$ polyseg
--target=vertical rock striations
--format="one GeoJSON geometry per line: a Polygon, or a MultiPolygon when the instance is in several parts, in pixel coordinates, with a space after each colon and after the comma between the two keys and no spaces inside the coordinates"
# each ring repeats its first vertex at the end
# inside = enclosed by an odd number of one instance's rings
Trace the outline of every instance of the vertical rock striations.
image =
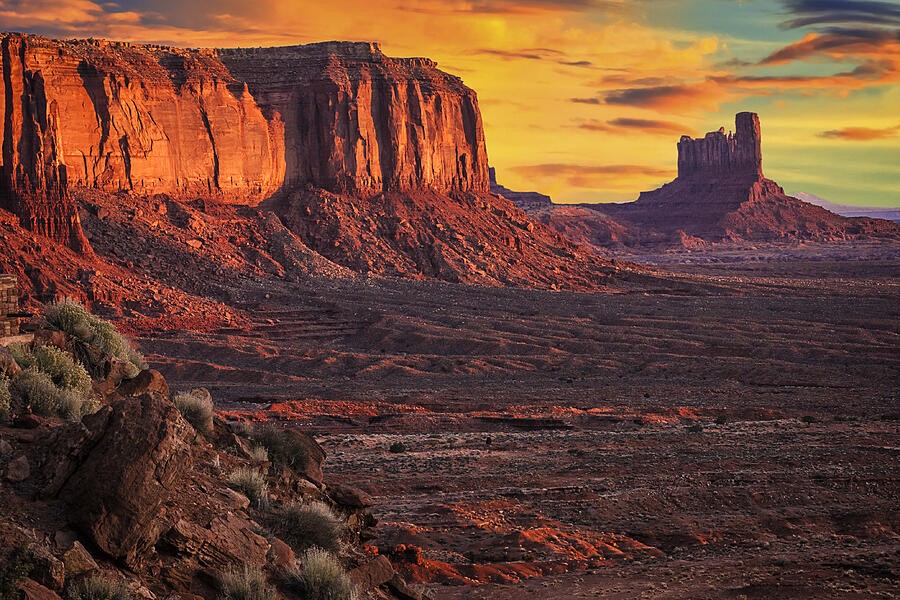
{"type": "Polygon", "coordinates": [[[333,42],[278,48],[196,50],[91,40],[58,41],[9,32],[2,35],[5,114],[3,134],[3,178],[1,206],[17,214],[23,225],[83,251],[88,248],[66,185],[116,192],[165,193],[186,197],[213,195],[224,201],[253,205],[275,193],[306,185],[364,197],[390,190],[468,191],[487,192],[489,183],[483,127],[475,93],[427,59],[395,59],[386,57],[375,44],[333,42]]]}
{"type": "Polygon", "coordinates": [[[488,191],[489,181],[484,133],[476,96],[460,79],[437,69],[435,62],[422,58],[400,59],[386,57],[375,43],[329,42],[292,47],[218,50],[218,55],[232,75],[247,83],[252,94],[270,117],[283,119],[285,131],[286,186],[306,183],[332,191],[369,195],[388,190],[488,191]]]}
{"type": "Polygon", "coordinates": [[[678,143],[678,178],[707,178],[758,179],[762,178],[761,133],[759,119],[755,113],[743,112],[735,116],[735,133],[726,135],[724,127],[714,132],[707,133],[704,138],[694,139],[684,135],[678,143]]]}
{"type": "Polygon", "coordinates": [[[62,146],[59,103],[47,94],[45,81],[41,69],[34,69],[28,59],[27,40],[20,36],[4,36],[0,42],[0,57],[2,61],[4,122],[2,144],[2,170],[0,174],[0,207],[17,215],[23,227],[51,238],[79,252],[90,253],[90,247],[82,231],[77,210],[67,191],[67,170],[61,159],[62,146]]]}

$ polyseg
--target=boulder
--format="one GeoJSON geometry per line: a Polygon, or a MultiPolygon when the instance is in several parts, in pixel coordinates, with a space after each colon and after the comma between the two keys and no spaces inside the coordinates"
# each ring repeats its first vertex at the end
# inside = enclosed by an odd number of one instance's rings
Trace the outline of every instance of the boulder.
{"type": "Polygon", "coordinates": [[[340,506],[351,510],[362,509],[372,506],[374,503],[373,499],[365,492],[353,486],[342,484],[334,483],[328,485],[327,492],[333,501],[340,506]]]}
{"type": "Polygon", "coordinates": [[[395,574],[393,578],[387,582],[388,589],[392,592],[393,596],[399,600],[425,600],[425,597],[421,592],[411,589],[403,578],[399,574],[395,574]]]}
{"type": "Polygon", "coordinates": [[[280,569],[285,569],[292,565],[296,559],[295,554],[288,544],[276,537],[269,540],[271,545],[267,557],[271,564],[280,569]]]}
{"type": "Polygon", "coordinates": [[[232,513],[227,513],[214,519],[210,525],[204,543],[199,552],[201,562],[209,566],[220,568],[236,563],[261,567],[265,565],[270,547],[270,543],[263,537],[253,532],[255,524],[243,518],[232,513]]]}
{"type": "Polygon", "coordinates": [[[23,455],[11,461],[6,468],[5,479],[14,483],[22,482],[30,476],[30,466],[27,457],[23,455]]]}
{"type": "Polygon", "coordinates": [[[138,396],[144,394],[156,395],[168,399],[170,395],[170,391],[166,381],[162,374],[155,370],[149,369],[145,369],[134,378],[125,380],[116,388],[116,392],[123,397],[138,396]]]}
{"type": "Polygon", "coordinates": [[[70,521],[91,539],[103,551],[129,565],[136,564],[141,554],[155,544],[165,527],[162,521],[162,506],[177,487],[192,463],[190,444],[196,433],[171,402],[150,393],[117,401],[83,420],[89,437],[97,440],[61,487],[58,496],[69,508],[70,521]]]}
{"type": "Polygon", "coordinates": [[[325,451],[312,436],[304,432],[292,429],[285,429],[286,434],[290,437],[289,445],[294,448],[298,448],[302,450],[294,453],[291,469],[298,474],[321,487],[323,482],[323,474],[321,466],[326,456],[325,451]]]}
{"type": "Polygon", "coordinates": [[[26,579],[25,581],[19,584],[18,588],[22,593],[21,600],[61,600],[59,596],[53,591],[31,579],[26,579]]]}
{"type": "Polygon", "coordinates": [[[67,576],[78,575],[99,569],[98,565],[90,554],[79,541],[75,541],[70,549],[63,554],[62,558],[65,568],[65,572],[67,576]]]}
{"type": "Polygon", "coordinates": [[[354,584],[363,589],[371,589],[383,585],[392,579],[395,574],[393,567],[389,560],[384,555],[378,555],[361,563],[355,568],[349,571],[348,576],[354,584]]]}
{"type": "Polygon", "coordinates": [[[29,576],[38,583],[53,590],[58,590],[62,589],[66,575],[66,570],[63,562],[56,558],[43,544],[38,543],[31,545],[31,557],[32,569],[29,576]]]}

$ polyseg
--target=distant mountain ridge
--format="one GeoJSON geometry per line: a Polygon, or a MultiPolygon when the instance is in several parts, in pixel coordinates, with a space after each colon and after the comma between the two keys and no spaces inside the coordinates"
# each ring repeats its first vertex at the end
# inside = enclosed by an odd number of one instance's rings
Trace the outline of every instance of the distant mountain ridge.
{"type": "Polygon", "coordinates": [[[848,217],[866,217],[884,219],[895,221],[900,221],[900,206],[892,207],[862,206],[833,203],[815,195],[803,192],[798,192],[793,196],[805,202],[817,205],[837,214],[848,217]]]}

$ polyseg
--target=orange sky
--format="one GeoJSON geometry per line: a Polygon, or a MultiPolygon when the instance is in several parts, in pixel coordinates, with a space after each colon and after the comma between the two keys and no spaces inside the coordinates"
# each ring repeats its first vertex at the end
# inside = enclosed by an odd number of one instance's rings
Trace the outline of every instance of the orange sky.
{"type": "Polygon", "coordinates": [[[675,170],[675,143],[681,133],[697,134],[733,124],[733,113],[746,109],[761,113],[764,141],[764,169],[790,193],[803,191],[845,204],[900,205],[900,3],[863,0],[479,0],[368,0],[331,0],[327,2],[208,0],[113,0],[0,0],[0,25],[3,29],[33,32],[59,38],[88,36],[193,46],[279,45],[336,39],[379,41],[387,55],[432,57],[478,92],[485,121],[489,157],[503,184],[514,189],[533,189],[551,194],[556,202],[629,200],[671,178],[675,170]]]}

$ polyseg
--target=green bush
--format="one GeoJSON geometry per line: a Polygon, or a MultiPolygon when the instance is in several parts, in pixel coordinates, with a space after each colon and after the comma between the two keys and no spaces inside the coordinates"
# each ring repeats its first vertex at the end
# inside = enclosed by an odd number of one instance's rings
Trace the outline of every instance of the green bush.
{"type": "Polygon", "coordinates": [[[92,575],[71,587],[67,596],[69,600],[131,600],[132,595],[123,580],[103,575],[92,575]]]}
{"type": "Polygon", "coordinates": [[[291,467],[304,464],[307,457],[307,449],[304,444],[288,431],[272,423],[262,423],[254,426],[247,426],[244,431],[249,438],[256,444],[265,448],[269,458],[275,462],[291,467]]]}
{"type": "Polygon", "coordinates": [[[184,392],[177,394],[174,401],[176,406],[184,417],[194,428],[198,432],[205,435],[212,433],[211,428],[214,413],[213,409],[213,405],[209,397],[209,393],[204,389],[198,389],[190,392],[184,392]]]}
{"type": "Polygon", "coordinates": [[[35,367],[30,367],[13,379],[9,387],[12,403],[18,410],[27,406],[36,414],[44,416],[54,416],[60,413],[60,391],[53,382],[50,376],[46,373],[39,371],[35,367]]]}
{"type": "Polygon", "coordinates": [[[132,377],[147,367],[142,356],[136,352],[128,340],[118,333],[112,324],[90,313],[85,307],[75,300],[65,299],[58,302],[50,303],[45,306],[44,313],[46,319],[52,325],[72,336],[77,338],[95,347],[105,353],[127,362],[130,366],[128,376],[132,377]]]}
{"type": "Polygon", "coordinates": [[[30,550],[26,544],[22,543],[15,547],[9,556],[4,560],[0,562],[0,600],[19,600],[20,595],[17,585],[29,576],[32,569],[31,556],[30,550]]]}
{"type": "Polygon", "coordinates": [[[90,376],[82,365],[75,363],[68,353],[54,346],[37,346],[32,352],[34,359],[34,367],[38,370],[48,374],[56,386],[62,389],[72,390],[86,396],[90,392],[91,382],[90,376]]]}
{"type": "Polygon", "coordinates": [[[314,501],[307,504],[293,503],[286,504],[276,515],[276,529],[280,537],[296,551],[302,551],[312,547],[317,547],[336,553],[340,548],[340,540],[343,533],[344,525],[342,520],[336,516],[329,506],[319,501],[314,501]]]}
{"type": "Polygon", "coordinates": [[[220,583],[222,594],[222,600],[274,600],[277,596],[273,588],[268,585],[265,575],[260,569],[244,565],[226,572],[221,576],[220,583]]]}
{"type": "Polygon", "coordinates": [[[286,577],[287,588],[299,593],[305,600],[354,600],[357,596],[356,589],[336,558],[330,553],[319,548],[310,548],[304,552],[300,559],[288,571],[286,577]]]}
{"type": "Polygon", "coordinates": [[[267,506],[268,502],[268,493],[266,481],[262,473],[254,469],[246,467],[240,467],[231,474],[228,479],[228,486],[243,494],[258,508],[263,508],[267,506]]]}
{"type": "Polygon", "coordinates": [[[11,397],[9,387],[10,382],[6,375],[0,372],[0,423],[4,423],[9,420],[11,407],[10,403],[11,397]]]}
{"type": "Polygon", "coordinates": [[[88,396],[83,396],[72,390],[59,390],[59,407],[58,414],[67,420],[75,422],[80,421],[84,415],[96,413],[101,405],[99,401],[92,397],[88,396]]]}

